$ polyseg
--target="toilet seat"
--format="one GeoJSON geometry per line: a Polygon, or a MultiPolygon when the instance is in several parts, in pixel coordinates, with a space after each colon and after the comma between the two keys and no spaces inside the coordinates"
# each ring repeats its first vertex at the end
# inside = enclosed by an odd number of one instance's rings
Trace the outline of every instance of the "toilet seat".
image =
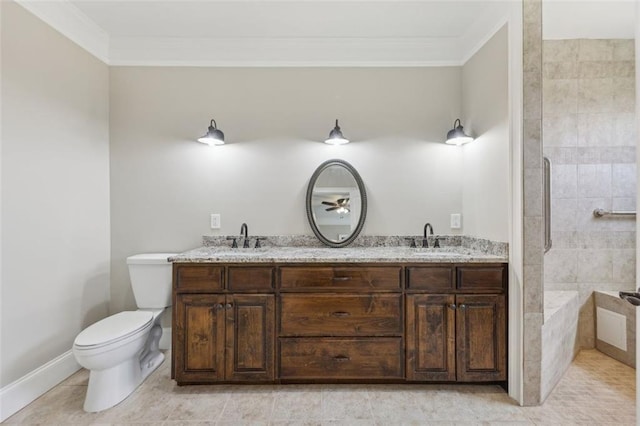
{"type": "Polygon", "coordinates": [[[108,317],[95,323],[84,330],[77,336],[74,342],[74,348],[78,350],[92,350],[108,346],[127,339],[142,332],[151,327],[154,319],[154,314],[149,311],[125,311],[108,317]]]}

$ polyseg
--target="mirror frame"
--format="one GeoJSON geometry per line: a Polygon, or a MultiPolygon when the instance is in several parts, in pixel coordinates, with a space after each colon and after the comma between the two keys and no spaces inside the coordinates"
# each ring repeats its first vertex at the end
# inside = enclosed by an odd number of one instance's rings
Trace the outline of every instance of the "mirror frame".
{"type": "Polygon", "coordinates": [[[367,198],[364,184],[360,176],[354,167],[349,163],[343,160],[337,159],[331,159],[321,164],[315,171],[311,177],[307,190],[306,197],[306,212],[309,223],[314,233],[319,240],[326,245],[331,247],[338,248],[347,246],[355,240],[363,228],[367,213],[367,198]],[[332,166],[340,166],[346,169],[354,178],[361,196],[361,212],[359,220],[355,230],[351,233],[349,237],[342,241],[337,242],[327,239],[320,231],[313,217],[313,213],[311,205],[314,187],[318,178],[322,172],[332,166]]]}

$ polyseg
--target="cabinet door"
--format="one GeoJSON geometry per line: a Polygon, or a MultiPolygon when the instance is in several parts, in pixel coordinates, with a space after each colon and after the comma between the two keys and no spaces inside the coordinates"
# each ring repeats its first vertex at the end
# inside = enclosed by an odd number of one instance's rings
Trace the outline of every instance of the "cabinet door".
{"type": "Polygon", "coordinates": [[[225,304],[226,320],[226,381],[273,381],[275,377],[274,361],[275,321],[275,295],[229,295],[225,304]]]}
{"type": "Polygon", "coordinates": [[[180,384],[212,382],[224,379],[224,338],[225,334],[224,295],[201,295],[179,294],[176,298],[176,303],[174,307],[174,340],[175,362],[175,379],[180,384]]]}
{"type": "Polygon", "coordinates": [[[456,381],[455,354],[455,295],[433,295],[415,294],[407,295],[406,338],[406,374],[408,380],[423,381],[456,381]]]}
{"type": "Polygon", "coordinates": [[[456,299],[457,305],[456,329],[457,335],[457,381],[501,381],[506,380],[506,320],[505,295],[458,295],[456,299]]]}

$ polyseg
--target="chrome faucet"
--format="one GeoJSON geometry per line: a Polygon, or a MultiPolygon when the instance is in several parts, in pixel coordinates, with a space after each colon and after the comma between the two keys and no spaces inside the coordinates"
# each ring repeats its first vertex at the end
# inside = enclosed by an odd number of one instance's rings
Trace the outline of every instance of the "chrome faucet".
{"type": "Polygon", "coordinates": [[[423,236],[422,245],[423,248],[427,248],[429,247],[428,242],[428,229],[430,229],[431,233],[432,236],[434,233],[432,225],[430,223],[426,223],[424,226],[423,236]]]}
{"type": "Polygon", "coordinates": [[[244,237],[243,248],[249,248],[249,247],[248,227],[246,223],[242,223],[240,232],[241,236],[243,236],[244,237]]]}

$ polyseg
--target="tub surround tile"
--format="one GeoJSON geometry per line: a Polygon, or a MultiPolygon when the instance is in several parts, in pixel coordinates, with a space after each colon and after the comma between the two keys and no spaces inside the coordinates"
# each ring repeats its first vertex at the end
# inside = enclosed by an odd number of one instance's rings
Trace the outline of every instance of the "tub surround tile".
{"type": "Polygon", "coordinates": [[[578,167],[573,164],[560,164],[552,166],[551,173],[553,197],[554,199],[563,198],[576,198],[578,193],[578,167]]]}
{"type": "Polygon", "coordinates": [[[590,198],[607,197],[611,196],[612,190],[612,165],[608,164],[579,164],[577,167],[577,189],[578,197],[583,198],[590,198]]]}
{"type": "Polygon", "coordinates": [[[634,286],[636,281],[636,253],[635,249],[625,249],[621,250],[612,250],[612,281],[619,283],[625,283],[634,286]]]}
{"type": "MultiPolygon", "coordinates": [[[[569,230],[557,230],[552,232],[552,247],[558,249],[574,249],[578,248],[578,232],[569,230]]],[[[545,265],[546,263],[546,254],[545,256],[545,265]]],[[[552,213],[552,221],[554,217],[552,213]]]]}
{"type": "Polygon", "coordinates": [[[549,115],[570,114],[578,112],[579,98],[579,89],[578,82],[574,79],[559,79],[555,80],[550,80],[544,84],[543,91],[543,102],[542,107],[545,116],[549,115]]]}
{"type": "Polygon", "coordinates": [[[614,44],[612,40],[598,39],[580,39],[578,45],[578,61],[609,61],[613,60],[614,44]]]}
{"type": "Polygon", "coordinates": [[[547,62],[543,64],[543,76],[545,80],[568,79],[572,79],[577,78],[580,72],[579,66],[576,62],[568,61],[560,61],[556,62],[547,62]]]}
{"type": "Polygon", "coordinates": [[[524,300],[525,304],[524,309],[524,313],[538,313],[542,311],[543,307],[543,292],[539,291],[543,284],[543,280],[539,271],[539,265],[524,265],[523,276],[524,282],[532,284],[525,287],[524,292],[524,300]]]}
{"type": "Polygon", "coordinates": [[[543,63],[558,62],[578,62],[580,44],[579,40],[575,39],[576,40],[545,40],[543,46],[543,63]]]}
{"type": "Polygon", "coordinates": [[[578,276],[578,257],[576,250],[552,248],[545,256],[544,281],[549,282],[576,283],[578,276]]]}
{"type": "Polygon", "coordinates": [[[608,282],[612,280],[613,260],[613,253],[609,250],[585,249],[578,252],[577,260],[578,264],[578,274],[577,278],[580,283],[591,283],[608,282]]]}
{"type": "Polygon", "coordinates": [[[564,164],[578,164],[578,147],[564,147],[546,146],[545,144],[544,151],[544,155],[551,159],[553,165],[564,164]]]}
{"type": "Polygon", "coordinates": [[[589,113],[587,114],[578,114],[578,119],[576,133],[578,136],[577,140],[578,146],[585,147],[598,147],[611,146],[615,142],[615,138],[613,138],[616,115],[609,113],[589,113]]]}
{"type": "Polygon", "coordinates": [[[543,172],[542,168],[524,168],[524,213],[525,217],[534,217],[540,215],[540,206],[542,205],[543,189],[543,172]]]}
{"type": "Polygon", "coordinates": [[[612,109],[617,112],[632,113],[635,109],[635,78],[614,78],[611,83],[612,101],[612,109]]]}
{"type": "Polygon", "coordinates": [[[620,146],[629,146],[635,148],[636,138],[635,114],[631,113],[622,113],[620,114],[616,114],[614,134],[615,134],[615,145],[620,146]]]}
{"type": "Polygon", "coordinates": [[[612,164],[612,196],[615,198],[628,198],[632,199],[636,194],[637,189],[636,180],[636,164],[612,164]]]}
{"type": "Polygon", "coordinates": [[[577,111],[581,113],[606,113],[614,111],[614,83],[613,78],[596,78],[594,79],[581,79],[576,82],[578,86],[578,106],[577,111]]]}
{"type": "Polygon", "coordinates": [[[560,381],[563,375],[571,363],[578,351],[577,339],[578,325],[578,291],[545,291],[545,319],[542,331],[542,357],[541,396],[544,401],[560,381]]]}
{"type": "Polygon", "coordinates": [[[620,61],[635,61],[635,39],[618,39],[613,41],[613,60],[620,61]]]}
{"type": "Polygon", "coordinates": [[[578,126],[578,114],[561,114],[557,115],[545,115],[543,124],[545,147],[574,147],[578,145],[578,134],[577,130],[578,126]]]}

